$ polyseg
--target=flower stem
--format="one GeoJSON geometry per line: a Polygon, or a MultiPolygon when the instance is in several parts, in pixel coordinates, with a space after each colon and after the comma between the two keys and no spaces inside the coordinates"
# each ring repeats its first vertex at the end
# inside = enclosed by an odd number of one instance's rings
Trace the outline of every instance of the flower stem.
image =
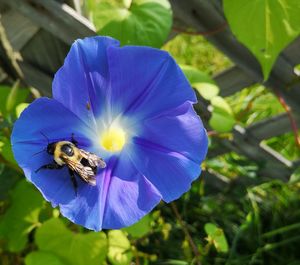
{"type": "Polygon", "coordinates": [[[297,124],[293,116],[290,106],[286,103],[285,99],[284,99],[279,91],[275,91],[275,93],[281,105],[282,105],[286,112],[289,118],[293,132],[294,132],[295,141],[297,146],[300,148],[300,137],[298,133],[298,129],[297,124]]]}
{"type": "Polygon", "coordinates": [[[278,234],[288,232],[288,231],[300,228],[300,223],[295,223],[293,224],[279,228],[263,234],[262,237],[266,237],[265,238],[274,236],[278,234]]]}
{"type": "Polygon", "coordinates": [[[200,259],[200,253],[189,232],[184,221],[183,220],[179,212],[176,204],[174,203],[176,202],[171,202],[173,203],[170,203],[172,209],[187,239],[191,247],[196,259],[196,263],[197,265],[201,265],[200,259]]]}

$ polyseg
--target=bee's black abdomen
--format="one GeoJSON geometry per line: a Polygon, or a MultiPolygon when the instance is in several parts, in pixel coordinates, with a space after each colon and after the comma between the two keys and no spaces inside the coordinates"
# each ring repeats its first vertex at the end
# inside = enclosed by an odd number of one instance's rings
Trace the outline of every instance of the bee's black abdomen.
{"type": "Polygon", "coordinates": [[[66,155],[71,157],[72,156],[74,155],[74,151],[72,147],[72,146],[69,145],[69,144],[65,144],[61,146],[61,151],[66,154],[66,155]]]}

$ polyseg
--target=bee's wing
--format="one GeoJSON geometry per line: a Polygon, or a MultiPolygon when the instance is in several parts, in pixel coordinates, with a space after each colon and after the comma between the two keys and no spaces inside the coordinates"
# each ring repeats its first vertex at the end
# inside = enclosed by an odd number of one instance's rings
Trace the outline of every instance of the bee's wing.
{"type": "Polygon", "coordinates": [[[88,160],[88,161],[92,168],[93,167],[105,168],[106,166],[106,164],[103,159],[97,156],[96,154],[88,152],[82,149],[79,149],[80,153],[84,158],[88,160]]]}
{"type": "Polygon", "coordinates": [[[67,157],[65,157],[64,160],[68,167],[72,170],[76,172],[84,181],[93,186],[95,186],[96,185],[96,181],[94,172],[91,167],[85,166],[80,163],[80,162],[72,160],[67,157]]]}

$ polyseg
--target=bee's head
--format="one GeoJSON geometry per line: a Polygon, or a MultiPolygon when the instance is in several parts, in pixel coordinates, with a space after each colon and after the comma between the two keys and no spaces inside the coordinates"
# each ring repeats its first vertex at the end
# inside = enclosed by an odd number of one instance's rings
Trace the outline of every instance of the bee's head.
{"type": "Polygon", "coordinates": [[[51,155],[54,155],[55,148],[55,144],[57,143],[51,143],[47,145],[47,153],[51,155]]]}
{"type": "Polygon", "coordinates": [[[73,144],[71,143],[65,143],[67,144],[63,144],[61,147],[61,151],[65,154],[70,157],[74,155],[74,153],[73,144]]]}

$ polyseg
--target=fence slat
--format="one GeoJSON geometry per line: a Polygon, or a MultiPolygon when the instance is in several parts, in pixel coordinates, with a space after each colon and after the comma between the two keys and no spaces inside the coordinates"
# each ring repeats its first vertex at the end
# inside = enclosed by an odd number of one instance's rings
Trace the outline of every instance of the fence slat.
{"type": "Polygon", "coordinates": [[[6,3],[8,5],[21,13],[30,19],[39,26],[48,31],[63,41],[68,44],[72,44],[74,40],[88,36],[92,36],[96,34],[93,26],[88,20],[76,13],[77,12],[65,4],[61,4],[54,1],[49,1],[31,0],[30,2],[19,0],[9,0],[11,1],[0,0],[0,2],[6,3]]]}

